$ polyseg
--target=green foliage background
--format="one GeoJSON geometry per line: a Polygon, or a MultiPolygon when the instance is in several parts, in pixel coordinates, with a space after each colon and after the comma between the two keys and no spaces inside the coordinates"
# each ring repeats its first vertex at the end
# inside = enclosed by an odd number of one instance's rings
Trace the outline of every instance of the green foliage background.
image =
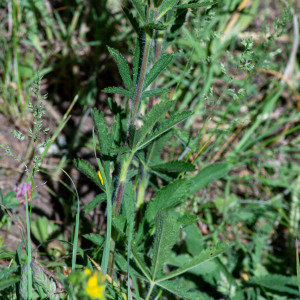
{"type": "Polygon", "coordinates": [[[0,5],[0,110],[3,117],[15,125],[14,136],[22,142],[27,136],[30,140],[26,157],[18,158],[13,151],[13,145],[0,144],[4,153],[29,167],[27,182],[35,177],[38,171],[48,176],[51,182],[59,182],[68,191],[62,196],[55,187],[51,193],[63,212],[58,224],[48,223],[45,216],[31,214],[33,204],[26,198],[26,231],[19,220],[20,207],[14,193],[0,194],[1,206],[4,212],[0,225],[8,230],[12,220],[22,229],[23,239],[17,249],[8,249],[3,242],[0,256],[4,263],[0,271],[0,292],[3,299],[70,299],[84,299],[89,296],[84,291],[86,278],[78,271],[84,268],[97,269],[107,276],[106,299],[233,299],[299,299],[298,231],[300,216],[299,182],[299,120],[300,112],[298,47],[299,41],[298,7],[296,2],[258,1],[176,1],[59,0],[53,1],[29,0],[3,0],[0,5]],[[51,169],[40,164],[60,134],[69,134],[70,141],[63,151],[56,153],[60,162],[51,169]],[[81,181],[69,176],[74,166],[94,184],[88,186],[94,191],[94,198],[87,203],[81,190],[81,181]],[[59,113],[56,128],[44,128],[43,119],[54,110],[59,113]],[[37,264],[31,254],[30,232],[38,248],[34,250],[42,264],[37,264]],[[73,270],[71,282],[63,273],[63,267],[73,270]],[[91,124],[88,134],[80,132],[83,124],[91,124]],[[39,143],[50,130],[50,138],[45,140],[41,152],[39,143]],[[53,250],[51,240],[59,240],[60,246],[53,250]],[[101,228],[95,221],[100,215],[104,220],[101,228]],[[36,104],[32,104],[30,89],[32,85],[36,104]],[[48,97],[40,95],[41,91],[48,93],[48,97]],[[73,113],[77,121],[68,118],[73,113]]]}

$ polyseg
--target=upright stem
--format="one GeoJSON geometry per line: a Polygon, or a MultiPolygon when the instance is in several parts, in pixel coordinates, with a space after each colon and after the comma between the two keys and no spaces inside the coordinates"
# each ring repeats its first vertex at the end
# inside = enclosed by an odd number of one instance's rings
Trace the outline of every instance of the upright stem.
{"type": "Polygon", "coordinates": [[[27,281],[28,295],[28,299],[31,300],[32,298],[32,276],[31,263],[32,259],[31,254],[31,243],[30,222],[29,208],[27,194],[27,189],[25,192],[25,202],[26,218],[26,222],[27,242],[27,281]]]}
{"type": "Polygon", "coordinates": [[[151,284],[149,290],[145,299],[145,300],[149,300],[153,289],[155,285],[155,284],[151,282],[151,284]]]}
{"type": "Polygon", "coordinates": [[[127,173],[133,157],[135,153],[133,151],[131,154],[124,159],[122,163],[120,176],[119,180],[119,184],[116,193],[116,205],[114,213],[114,215],[118,215],[121,207],[122,200],[126,182],[127,178],[127,173]]]}
{"type": "Polygon", "coordinates": [[[133,110],[132,115],[130,121],[130,125],[134,125],[136,118],[136,116],[141,98],[141,97],[143,90],[144,82],[145,80],[147,67],[150,50],[151,40],[151,35],[146,29],[146,43],[144,49],[143,57],[142,61],[141,70],[136,89],[135,95],[133,101],[133,110]]]}
{"type": "MultiPolygon", "coordinates": [[[[155,54],[155,60],[156,62],[159,58],[161,54],[162,44],[163,40],[162,36],[163,34],[158,31],[157,30],[157,35],[155,41],[156,39],[155,45],[156,43],[155,54]]],[[[155,98],[155,96],[153,96],[149,98],[149,101],[147,107],[148,112],[153,106],[155,98]]],[[[151,86],[151,89],[155,89],[157,84],[157,77],[154,81],[151,86]]],[[[156,8],[154,20],[156,20],[158,16],[159,12],[158,8],[157,10],[156,8]]]]}
{"type": "Polygon", "coordinates": [[[138,210],[141,206],[142,206],[144,202],[146,189],[148,185],[149,177],[149,175],[147,170],[144,166],[142,178],[138,189],[137,198],[137,202],[136,206],[138,210]]]}

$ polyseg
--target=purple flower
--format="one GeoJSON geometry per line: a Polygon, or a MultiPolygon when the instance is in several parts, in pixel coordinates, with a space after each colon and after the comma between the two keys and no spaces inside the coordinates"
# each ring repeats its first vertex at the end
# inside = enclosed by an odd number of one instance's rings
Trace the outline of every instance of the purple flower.
{"type": "Polygon", "coordinates": [[[30,200],[31,198],[31,186],[32,188],[31,182],[29,183],[21,183],[18,187],[16,186],[15,185],[14,190],[16,193],[16,198],[18,198],[20,202],[20,204],[24,204],[25,202],[25,194],[27,190],[27,199],[30,200]]]}

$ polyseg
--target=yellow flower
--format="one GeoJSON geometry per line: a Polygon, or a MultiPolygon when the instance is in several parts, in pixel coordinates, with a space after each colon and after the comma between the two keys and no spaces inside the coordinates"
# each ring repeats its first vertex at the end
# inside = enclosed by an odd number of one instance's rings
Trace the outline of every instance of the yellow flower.
{"type": "Polygon", "coordinates": [[[98,282],[98,277],[96,272],[88,279],[87,283],[87,287],[85,287],[85,289],[88,294],[91,298],[105,299],[104,294],[105,285],[99,285],[98,282]]]}
{"type": "Polygon", "coordinates": [[[100,171],[98,171],[98,176],[102,185],[104,185],[103,179],[100,171]]]}
{"type": "Polygon", "coordinates": [[[84,268],[84,273],[89,276],[90,274],[91,276],[91,270],[86,268],[85,270],[84,268]]]}

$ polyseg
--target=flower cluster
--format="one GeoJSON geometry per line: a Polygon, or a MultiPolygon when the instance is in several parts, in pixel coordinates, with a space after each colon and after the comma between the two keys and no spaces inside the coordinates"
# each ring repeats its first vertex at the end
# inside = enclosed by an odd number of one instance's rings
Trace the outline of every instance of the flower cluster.
{"type": "Polygon", "coordinates": [[[96,271],[91,274],[91,272],[89,269],[85,269],[84,272],[89,276],[90,276],[88,280],[87,281],[87,285],[85,288],[86,292],[88,293],[89,297],[93,299],[96,298],[101,299],[105,299],[104,294],[105,287],[104,282],[105,284],[105,278],[101,273],[96,271]]]}
{"type": "Polygon", "coordinates": [[[15,185],[14,190],[16,193],[16,198],[18,198],[20,202],[20,204],[24,204],[25,202],[25,195],[27,192],[27,196],[28,202],[31,198],[31,186],[32,188],[31,182],[27,183],[21,183],[18,187],[16,186],[15,185]]]}
{"type": "Polygon", "coordinates": [[[82,271],[75,271],[71,273],[68,277],[68,282],[72,285],[72,289],[70,291],[70,295],[72,299],[88,300],[92,299],[105,300],[105,275],[98,271],[92,271],[89,269],[85,269],[82,271]]]}

